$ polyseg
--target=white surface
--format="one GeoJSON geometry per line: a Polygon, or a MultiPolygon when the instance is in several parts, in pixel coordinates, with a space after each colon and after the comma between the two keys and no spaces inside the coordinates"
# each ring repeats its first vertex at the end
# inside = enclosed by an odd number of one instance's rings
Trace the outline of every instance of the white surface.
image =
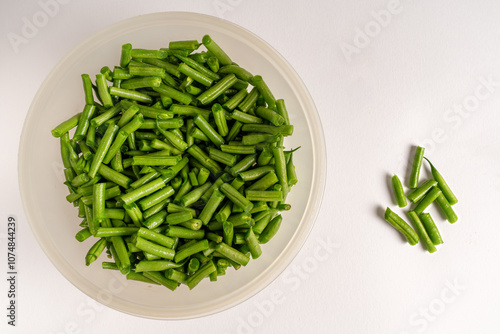
{"type": "MultiPolygon", "coordinates": [[[[215,313],[235,305],[253,296],[275,280],[297,255],[314,225],[314,218],[318,215],[325,186],[326,174],[325,144],[318,115],[311,98],[293,70],[269,45],[247,31],[220,19],[205,15],[175,12],[143,15],[124,20],[97,33],[72,50],[51,72],[33,101],[24,125],[19,155],[20,190],[27,218],[34,234],[48,257],[65,277],[87,295],[100,301],[105,300],[106,305],[129,314],[162,319],[186,319],[215,313]],[[84,255],[96,239],[77,244],[73,237],[80,229],[81,218],[76,217],[75,208],[65,200],[68,190],[64,184],[59,141],[54,139],[51,132],[55,125],[73,116],[82,106],[74,101],[84,101],[80,73],[97,73],[103,65],[116,63],[123,43],[128,42],[138,48],[159,48],[158,40],[173,41],[201,37],[208,33],[237,62],[253,73],[265,73],[266,83],[273,88],[273,95],[285,99],[294,127],[294,135],[284,141],[288,148],[303,147],[294,157],[299,182],[286,200],[295,210],[283,214],[284,221],[277,236],[263,248],[263,255],[246,266],[244,270],[232,271],[218,280],[218,284],[203,283],[193,292],[185,286],[172,293],[161,286],[156,287],[138,282],[127,282],[118,272],[93,269],[84,265],[84,255]],[[109,288],[117,278],[121,289],[109,288]],[[49,190],[52,196],[45,196],[49,190]]],[[[91,266],[101,267],[100,260],[91,266]]]]}
{"type": "MultiPolygon", "coordinates": [[[[342,42],[353,45],[357,27],[377,29],[371,12],[388,8],[390,1],[324,1],[310,2],[217,0],[176,2],[154,1],[94,1],[69,1],[15,53],[7,38],[9,32],[21,34],[24,16],[30,21],[42,9],[36,1],[1,2],[0,9],[1,34],[0,131],[2,138],[2,187],[0,201],[1,236],[0,267],[5,268],[5,222],[9,214],[15,214],[21,223],[18,234],[19,280],[19,326],[14,330],[7,326],[4,314],[0,326],[9,333],[97,333],[138,330],[146,332],[165,330],[193,333],[341,333],[498,333],[500,298],[497,236],[500,229],[494,212],[500,200],[499,148],[500,86],[496,84],[489,95],[480,81],[486,77],[500,83],[499,1],[401,1],[398,14],[392,15],[389,23],[374,33],[348,62],[341,51],[342,42]],[[20,132],[27,109],[41,82],[61,57],[80,41],[105,26],[134,15],[160,11],[181,10],[220,15],[215,6],[226,5],[223,17],[252,31],[275,47],[296,69],[314,98],[322,119],[328,143],[329,180],[322,211],[310,238],[289,269],[269,287],[248,301],[226,312],[196,320],[168,322],[139,319],[95,304],[64,279],[45,257],[27,226],[21,206],[17,183],[16,158],[20,132]],[[455,190],[460,202],[456,209],[461,219],[454,226],[437,219],[445,244],[434,254],[427,254],[420,246],[410,247],[380,217],[380,208],[392,203],[386,180],[388,173],[405,174],[411,145],[427,145],[431,158],[455,190]],[[483,98],[472,112],[452,115],[446,110],[474,101],[474,93],[483,98]],[[327,239],[334,243],[330,254],[321,248],[327,239]]],[[[7,282],[2,278],[0,288],[4,306],[6,301],[7,282]]]]}

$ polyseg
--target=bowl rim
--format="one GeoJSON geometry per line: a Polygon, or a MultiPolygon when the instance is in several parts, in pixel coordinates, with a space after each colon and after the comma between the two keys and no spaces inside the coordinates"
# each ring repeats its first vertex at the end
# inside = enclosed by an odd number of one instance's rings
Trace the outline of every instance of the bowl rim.
{"type": "Polygon", "coordinates": [[[232,22],[210,15],[188,12],[179,12],[175,11],[140,15],[121,20],[95,32],[74,47],[60,59],[44,80],[38,90],[33,99],[25,119],[21,135],[18,156],[18,176],[19,188],[25,215],[32,231],[39,245],[54,266],[72,285],[91,298],[109,307],[124,313],[145,318],[166,320],[191,319],[211,315],[231,308],[249,299],[260,292],[278,278],[289,265],[301,250],[311,231],[318,216],[326,185],[327,167],[326,147],[323,130],[317,109],[311,96],[304,83],[293,68],[278,51],[258,36],[246,29],[232,22]],[[124,29],[138,28],[158,19],[164,20],[201,21],[224,30],[231,29],[237,30],[245,40],[249,40],[274,55],[279,64],[295,82],[291,87],[299,88],[304,99],[300,101],[307,106],[308,113],[304,113],[308,122],[308,127],[316,130],[310,132],[311,139],[316,158],[313,162],[312,176],[313,186],[303,216],[292,238],[273,263],[274,267],[278,266],[277,270],[265,271],[253,280],[252,288],[246,289],[244,293],[233,296],[221,305],[216,305],[199,312],[190,312],[189,314],[172,316],[167,315],[153,316],[147,314],[134,312],[130,307],[125,307],[114,298],[108,304],[96,299],[94,285],[82,281],[73,273],[73,269],[65,265],[66,260],[57,252],[51,251],[51,243],[41,237],[46,233],[40,225],[35,223],[34,215],[29,209],[29,194],[25,191],[28,169],[23,162],[23,158],[26,154],[28,143],[27,128],[36,109],[38,100],[44,95],[47,85],[63,66],[77,53],[88,44],[102,36],[108,36],[114,32],[118,31],[122,34],[124,29]]]}

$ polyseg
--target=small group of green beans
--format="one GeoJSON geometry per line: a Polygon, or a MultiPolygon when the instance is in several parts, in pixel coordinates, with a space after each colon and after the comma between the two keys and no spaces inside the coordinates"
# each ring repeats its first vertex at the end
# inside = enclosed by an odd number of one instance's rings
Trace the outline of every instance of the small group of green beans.
{"type": "Polygon", "coordinates": [[[261,247],[275,236],[282,222],[280,211],[291,210],[285,200],[291,187],[298,182],[292,157],[294,150],[284,151],[284,137],[292,135],[293,130],[283,99],[276,99],[261,76],[252,74],[232,61],[229,57],[207,34],[199,44],[196,40],[170,42],[168,48],[157,50],[135,49],[129,44],[122,45],[120,65],[113,68],[103,67],[93,83],[87,74],[82,75],[85,100],[83,111],[60,124],[52,130],[53,136],[59,138],[65,178],[70,194],[65,198],[77,208],[82,228],[75,236],[80,243],[93,236],[95,241],[85,257],[88,266],[106,250],[111,262],[102,262],[103,269],[118,270],[129,279],[162,285],[174,291],[182,283],[192,289],[207,276],[213,282],[230,267],[237,269],[262,255],[261,247]],[[202,44],[207,51],[195,52],[202,44]],[[76,128],[71,139],[69,131],[76,128]]]}
{"type": "Polygon", "coordinates": [[[429,213],[424,213],[424,211],[431,203],[436,202],[446,218],[451,223],[455,223],[458,218],[451,205],[457,204],[457,199],[442,176],[428,159],[424,157],[425,148],[421,147],[417,147],[410,176],[409,187],[414,190],[406,196],[401,182],[397,175],[392,176],[392,184],[397,205],[402,208],[407,206],[407,198],[416,205],[409,211],[408,215],[413,224],[414,229],[389,208],[386,209],[385,218],[392,226],[402,233],[411,245],[416,245],[421,239],[429,252],[432,253],[436,251],[435,245],[443,244],[438,228],[429,213]],[[429,163],[433,179],[428,180],[419,186],[419,177],[423,159],[429,163]]]}

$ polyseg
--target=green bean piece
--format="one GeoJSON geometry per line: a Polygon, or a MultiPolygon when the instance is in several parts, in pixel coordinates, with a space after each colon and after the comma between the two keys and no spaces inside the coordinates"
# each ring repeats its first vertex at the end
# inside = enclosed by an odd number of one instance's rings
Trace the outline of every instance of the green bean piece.
{"type": "Polygon", "coordinates": [[[156,228],[165,222],[166,218],[166,210],[162,210],[146,218],[142,225],[146,226],[148,229],[152,229],[156,228]]]}
{"type": "Polygon", "coordinates": [[[215,248],[217,252],[218,252],[226,258],[239,264],[245,266],[247,265],[250,259],[249,256],[246,255],[242,253],[223,242],[218,244],[217,244],[215,248]]]}
{"type": "Polygon", "coordinates": [[[206,168],[212,173],[216,175],[220,173],[222,170],[220,166],[213,160],[208,156],[206,154],[203,150],[196,145],[193,145],[187,149],[187,152],[195,159],[204,167],[206,168]]]}
{"type": "Polygon", "coordinates": [[[188,277],[186,284],[189,288],[191,290],[197,285],[205,278],[209,276],[211,273],[216,271],[217,269],[216,267],[211,260],[201,268],[194,274],[188,277]]]}
{"type": "MultiPolygon", "coordinates": [[[[199,185],[201,186],[207,183],[208,182],[208,178],[210,175],[210,171],[207,169],[203,167],[204,168],[201,168],[197,176],[199,185]]],[[[212,184],[209,181],[210,185],[212,184]]]]}
{"type": "Polygon", "coordinates": [[[129,73],[128,69],[124,68],[116,67],[115,65],[113,73],[113,79],[116,80],[127,80],[133,78],[134,76],[129,73]]]}
{"type": "Polygon", "coordinates": [[[109,219],[116,219],[123,220],[125,215],[125,211],[123,209],[113,208],[106,208],[104,213],[106,218],[109,219]]]}
{"type": "Polygon", "coordinates": [[[276,100],[273,95],[269,88],[260,75],[255,75],[250,79],[250,83],[258,89],[260,93],[263,97],[269,108],[274,109],[276,106],[276,100]]]}
{"type": "Polygon", "coordinates": [[[170,186],[166,186],[166,187],[153,193],[150,195],[144,198],[138,202],[138,206],[144,211],[157,204],[174,195],[175,193],[174,189],[170,186]]]}
{"type": "MultiPolygon", "coordinates": [[[[385,220],[401,233],[402,233],[407,240],[412,246],[417,244],[419,242],[419,238],[415,231],[400,217],[389,208],[387,208],[385,212],[385,217],[384,215],[385,220]]],[[[264,232],[260,235],[262,236],[264,232]]]]}
{"type": "Polygon", "coordinates": [[[173,41],[169,42],[169,49],[172,50],[186,50],[193,51],[197,49],[200,45],[197,40],[187,40],[183,41],[173,41]]]}
{"type": "Polygon", "coordinates": [[[180,223],[179,226],[184,227],[191,230],[201,230],[199,229],[203,226],[203,222],[199,219],[196,219],[194,218],[187,221],[180,223]]]}
{"type": "Polygon", "coordinates": [[[172,237],[177,237],[187,239],[203,239],[205,234],[205,230],[192,230],[184,227],[176,226],[169,226],[166,232],[166,235],[172,237]]]}
{"type": "Polygon", "coordinates": [[[75,235],[75,239],[80,242],[82,242],[89,238],[92,234],[87,226],[86,228],[85,228],[81,230],[75,235]]]}
{"type": "Polygon", "coordinates": [[[122,237],[118,236],[112,236],[109,238],[112,243],[118,257],[120,265],[119,264],[119,269],[121,273],[125,275],[129,273],[131,268],[130,258],[129,258],[126,246],[124,241],[122,237]]]}
{"type": "Polygon", "coordinates": [[[234,74],[240,79],[244,81],[249,82],[253,76],[251,73],[237,65],[232,64],[228,64],[220,68],[218,73],[225,74],[234,74]]]}
{"type": "Polygon", "coordinates": [[[168,214],[166,218],[167,223],[171,226],[180,224],[189,221],[193,219],[193,215],[191,211],[181,211],[183,212],[172,213],[168,214]]]}
{"type": "Polygon", "coordinates": [[[251,154],[253,155],[247,155],[236,164],[229,169],[230,172],[232,176],[236,176],[240,173],[244,171],[249,169],[250,167],[254,165],[257,160],[257,155],[255,154],[251,154]]]}
{"type": "Polygon", "coordinates": [[[234,235],[234,228],[233,224],[229,221],[225,221],[222,223],[223,235],[223,240],[228,246],[232,246],[234,235]]]}
{"type": "Polygon", "coordinates": [[[429,253],[433,253],[437,250],[435,246],[429,236],[421,220],[415,212],[411,211],[408,214],[413,223],[413,225],[419,236],[422,241],[429,252],[429,253]]]}
{"type": "Polygon", "coordinates": [[[280,184],[282,187],[283,195],[283,199],[285,198],[288,193],[289,189],[288,188],[288,180],[287,175],[286,162],[284,156],[283,148],[281,147],[273,147],[272,150],[275,161],[276,173],[278,177],[280,184]]]}
{"type": "Polygon", "coordinates": [[[285,105],[285,103],[283,99],[278,99],[276,102],[276,106],[279,114],[283,117],[285,121],[284,124],[288,125],[290,124],[289,115],[289,114],[285,105]]]}
{"type": "Polygon", "coordinates": [[[212,194],[210,198],[204,207],[202,211],[199,216],[199,219],[206,225],[212,218],[212,217],[217,209],[224,199],[225,197],[219,190],[215,189],[212,194]]]}
{"type": "Polygon", "coordinates": [[[259,190],[246,190],[246,198],[251,201],[282,201],[283,199],[283,195],[282,191],[272,190],[263,191],[259,190]]]}
{"type": "MultiPolygon", "coordinates": [[[[271,149],[267,148],[264,148],[260,154],[258,159],[257,161],[257,165],[261,166],[265,166],[268,165],[273,157],[273,155],[271,149]]],[[[274,171],[274,168],[273,169],[274,171]]]]}
{"type": "Polygon", "coordinates": [[[437,199],[442,192],[438,187],[433,187],[418,204],[413,211],[419,215],[433,202],[437,199]]]}
{"type": "MultiPolygon", "coordinates": [[[[298,180],[297,174],[296,173],[295,166],[293,163],[293,154],[290,154],[290,159],[287,163],[287,176],[288,184],[289,188],[296,184],[297,184],[298,180]]],[[[406,200],[405,198],[405,202],[406,204],[406,200]]]]}
{"type": "Polygon", "coordinates": [[[132,165],[141,166],[147,165],[148,166],[173,166],[178,163],[181,159],[181,156],[134,156],[132,159],[132,165]]]}
{"type": "Polygon", "coordinates": [[[396,198],[396,202],[399,207],[404,207],[407,205],[407,201],[404,192],[403,187],[400,180],[397,175],[393,175],[392,179],[391,179],[395,197],[396,198]]]}
{"type": "Polygon", "coordinates": [[[219,45],[214,41],[212,39],[209,35],[205,35],[202,40],[203,45],[207,48],[208,51],[216,57],[221,65],[230,65],[233,63],[229,56],[225,53],[219,45]]]}
{"type": "Polygon", "coordinates": [[[253,259],[257,259],[262,253],[262,251],[259,242],[252,229],[251,227],[246,234],[245,236],[245,240],[250,250],[251,255],[253,259]]]}
{"type": "Polygon", "coordinates": [[[132,90],[115,87],[110,87],[109,89],[109,93],[114,96],[118,96],[123,98],[137,101],[147,103],[152,103],[152,99],[149,95],[132,90]]]}
{"type": "Polygon", "coordinates": [[[227,136],[229,132],[224,110],[220,104],[217,103],[212,106],[212,112],[218,131],[219,135],[223,137],[227,136]]]}
{"type": "Polygon", "coordinates": [[[52,130],[51,131],[52,135],[57,138],[62,136],[70,130],[77,126],[80,118],[82,115],[82,113],[79,113],[67,120],[61,123],[52,130]]]}
{"type": "Polygon", "coordinates": [[[85,103],[90,105],[94,104],[94,101],[92,83],[90,77],[88,74],[82,74],[81,76],[83,83],[84,90],[85,96],[85,103]]]}
{"type": "MultiPolygon", "coordinates": [[[[99,127],[104,124],[108,121],[112,119],[120,113],[122,109],[122,103],[124,102],[119,102],[103,113],[93,118],[90,122],[90,126],[99,127]]],[[[90,145],[88,146],[92,146],[94,145],[90,145]]]]}
{"type": "Polygon", "coordinates": [[[127,280],[133,280],[142,282],[150,284],[160,285],[160,284],[146,277],[142,274],[137,272],[131,271],[126,275],[127,280]]]}
{"type": "Polygon", "coordinates": [[[123,169],[124,171],[122,160],[123,162],[121,151],[118,151],[115,155],[115,156],[111,161],[111,163],[112,169],[118,172],[123,172],[123,169]]]}
{"type": "Polygon", "coordinates": [[[232,202],[228,201],[227,201],[225,205],[222,206],[222,207],[216,215],[216,220],[220,223],[221,223],[225,222],[232,212],[232,202]]]}
{"type": "Polygon", "coordinates": [[[131,52],[131,57],[136,58],[141,58],[139,59],[145,58],[162,59],[167,58],[168,54],[169,53],[164,50],[157,50],[137,49],[132,49],[131,52]]]}
{"type": "Polygon", "coordinates": [[[74,187],[78,187],[84,184],[90,180],[90,178],[87,173],[83,173],[77,176],[72,179],[71,184],[74,187]]]}
{"type": "Polygon", "coordinates": [[[193,186],[197,186],[199,185],[198,182],[197,176],[195,172],[194,171],[190,171],[188,174],[190,182],[193,186]]]}
{"type": "Polygon", "coordinates": [[[97,74],[96,77],[96,83],[98,95],[100,98],[105,108],[109,108],[113,106],[112,98],[111,97],[110,93],[110,89],[107,84],[105,76],[101,74],[97,74]]]}
{"type": "Polygon", "coordinates": [[[203,105],[206,105],[214,100],[222,94],[228,89],[235,84],[238,80],[234,74],[229,74],[221,79],[215,84],[202,93],[197,97],[198,101],[203,105]]]}
{"type": "Polygon", "coordinates": [[[130,61],[131,57],[132,45],[129,43],[125,44],[123,44],[122,47],[120,62],[120,67],[124,67],[123,68],[127,67],[130,61]]]}
{"type": "Polygon", "coordinates": [[[188,247],[181,250],[176,253],[174,258],[174,262],[178,263],[183,260],[196,253],[201,252],[209,248],[208,240],[204,239],[204,240],[199,241],[188,247]]]}
{"type": "Polygon", "coordinates": [[[116,263],[112,262],[102,262],[102,269],[111,270],[119,270],[118,265],[116,263]]]}
{"type": "Polygon", "coordinates": [[[218,59],[215,57],[209,57],[207,60],[207,64],[211,70],[215,73],[216,73],[219,71],[220,65],[218,59]]]}
{"type": "Polygon", "coordinates": [[[137,231],[137,236],[145,239],[151,241],[155,242],[160,245],[171,249],[174,244],[174,240],[171,238],[159,233],[156,233],[146,228],[142,227],[137,231]]]}
{"type": "Polygon", "coordinates": [[[209,77],[208,77],[204,74],[196,70],[184,63],[182,63],[178,66],[178,70],[182,73],[191,78],[195,81],[209,88],[212,84],[214,80],[209,77]]]}
{"type": "Polygon", "coordinates": [[[454,223],[458,220],[458,218],[451,205],[443,194],[442,192],[437,198],[436,201],[439,206],[449,222],[453,224],[454,223]]]}
{"type": "Polygon", "coordinates": [[[242,144],[247,146],[254,145],[261,143],[275,143],[280,141],[283,137],[280,135],[273,135],[260,133],[256,133],[254,134],[249,134],[242,137],[242,144]]]}
{"type": "Polygon", "coordinates": [[[234,121],[233,125],[229,131],[228,135],[226,137],[226,141],[228,142],[232,140],[238,136],[243,125],[244,124],[238,121],[234,121]]]}
{"type": "Polygon", "coordinates": [[[106,131],[97,149],[88,174],[92,178],[94,178],[101,165],[106,154],[110,147],[113,140],[114,136],[118,130],[118,125],[117,127],[112,121],[108,126],[106,131]]]}
{"type": "MultiPolygon", "coordinates": [[[[170,260],[174,259],[175,251],[171,249],[153,242],[147,240],[142,237],[138,236],[135,243],[136,247],[144,251],[157,256],[165,259],[170,260]]],[[[147,231],[154,233],[149,230],[145,229],[147,231]]]]}
{"type": "Polygon", "coordinates": [[[98,227],[97,231],[95,236],[103,238],[103,237],[122,236],[127,236],[131,235],[135,233],[140,229],[136,227],[98,227]]]}
{"type": "Polygon", "coordinates": [[[439,187],[444,195],[448,201],[450,205],[455,205],[458,201],[456,197],[442,176],[428,159],[424,157],[427,161],[429,164],[431,168],[431,172],[434,178],[437,182],[439,187]]]}
{"type": "Polygon", "coordinates": [[[171,268],[172,269],[168,269],[165,273],[165,277],[168,279],[175,281],[179,283],[185,284],[188,278],[188,276],[187,274],[171,268]]]}
{"type": "Polygon", "coordinates": [[[162,75],[162,79],[163,79],[170,83],[173,79],[173,78],[169,76],[172,75],[178,78],[180,78],[181,74],[179,71],[177,66],[167,61],[163,60],[150,58],[145,58],[147,59],[143,59],[143,63],[149,64],[146,66],[152,65],[156,67],[158,67],[165,70],[165,74],[167,75],[162,75]]]}
{"type": "Polygon", "coordinates": [[[202,196],[212,185],[209,181],[203,185],[196,188],[188,193],[187,193],[180,198],[180,202],[184,207],[188,207],[190,206],[199,200],[202,196]]]}
{"type": "Polygon", "coordinates": [[[425,148],[418,146],[416,150],[412,166],[412,170],[410,176],[409,186],[412,190],[413,189],[418,187],[419,177],[421,167],[424,155],[425,148]]]}
{"type": "Polygon", "coordinates": [[[187,105],[191,103],[193,99],[191,95],[186,94],[179,91],[174,88],[162,84],[158,87],[153,87],[153,90],[159,93],[171,98],[172,99],[180,102],[187,105]]]}
{"type": "MultiPolygon", "coordinates": [[[[278,182],[279,180],[274,171],[270,171],[265,174],[265,176],[261,178],[257,181],[250,185],[247,189],[247,191],[258,190],[266,190],[278,182]]],[[[240,173],[240,177],[241,175],[243,173],[240,173]]]]}
{"type": "Polygon", "coordinates": [[[254,233],[261,234],[267,226],[273,217],[276,212],[274,209],[270,209],[268,214],[267,214],[260,219],[259,220],[255,219],[256,221],[255,226],[254,224],[253,229],[254,233]]]}
{"type": "Polygon", "coordinates": [[[273,135],[280,134],[284,136],[289,136],[293,134],[293,126],[291,125],[282,125],[277,127],[272,125],[258,124],[246,124],[242,126],[241,130],[245,132],[261,132],[271,134],[273,135]]]}
{"type": "Polygon", "coordinates": [[[194,116],[194,122],[207,137],[217,146],[224,144],[224,140],[220,134],[216,132],[210,124],[209,124],[207,120],[199,115],[194,116]]]}
{"type": "Polygon", "coordinates": [[[276,126],[279,126],[285,123],[285,119],[279,114],[273,110],[260,106],[256,108],[256,114],[260,117],[267,120],[276,126]]]}
{"type": "Polygon", "coordinates": [[[127,219],[127,217],[131,219],[135,226],[140,227],[144,220],[142,213],[135,203],[133,203],[129,205],[124,203],[123,207],[126,211],[127,215],[126,215],[125,219],[127,219]]]}
{"type": "Polygon", "coordinates": [[[154,180],[137,188],[133,190],[128,193],[121,196],[121,200],[126,204],[130,204],[159,190],[165,186],[165,182],[162,178],[158,178],[154,180]]]}
{"type": "Polygon", "coordinates": [[[424,226],[431,240],[434,245],[438,245],[443,243],[443,241],[439,232],[430,214],[428,213],[424,213],[419,215],[420,219],[424,226]]]}
{"type": "Polygon", "coordinates": [[[223,237],[221,235],[211,232],[210,232],[206,234],[206,239],[207,239],[216,243],[219,243],[223,241],[223,237]]]}
{"type": "Polygon", "coordinates": [[[121,186],[126,189],[128,189],[133,181],[128,177],[114,170],[103,164],[101,164],[99,168],[99,172],[102,176],[108,180],[113,182],[121,186]]]}
{"type": "Polygon", "coordinates": [[[431,189],[438,184],[437,181],[433,180],[427,180],[425,183],[420,186],[407,196],[409,200],[410,200],[414,203],[415,203],[421,200],[425,195],[431,189]]]}
{"type": "Polygon", "coordinates": [[[197,139],[201,141],[204,141],[209,142],[210,140],[203,132],[196,127],[193,127],[190,133],[190,136],[195,139],[197,139]]]}
{"type": "Polygon", "coordinates": [[[230,111],[234,110],[245,98],[248,94],[248,93],[245,89],[241,89],[226,102],[223,105],[224,108],[230,111]]]}
{"type": "MultiPolygon", "coordinates": [[[[159,203],[144,211],[143,216],[143,218],[147,220],[148,219],[152,217],[154,215],[158,213],[162,210],[163,210],[167,207],[171,200],[170,198],[167,199],[159,203]]],[[[159,227],[159,225],[164,222],[160,222],[158,225],[159,227]]],[[[144,226],[148,227],[147,225],[144,226]]]]}
{"type": "Polygon", "coordinates": [[[229,184],[227,183],[223,183],[219,188],[222,193],[228,197],[228,199],[236,205],[242,208],[246,212],[250,212],[252,209],[254,205],[247,199],[229,184]]]}
{"type": "Polygon", "coordinates": [[[99,239],[89,250],[85,258],[86,264],[86,266],[88,266],[98,258],[102,253],[106,246],[106,239],[99,239]]]}
{"type": "Polygon", "coordinates": [[[223,173],[220,177],[216,179],[216,180],[208,190],[203,194],[201,198],[203,202],[207,203],[214,190],[218,188],[219,186],[225,182],[227,182],[231,181],[232,177],[228,174],[227,173],[223,173]]]}
{"type": "Polygon", "coordinates": [[[231,155],[233,154],[223,152],[215,148],[211,147],[208,148],[209,156],[210,158],[216,161],[224,164],[228,166],[232,166],[236,163],[237,157],[236,155],[231,155]]]}
{"type": "Polygon", "coordinates": [[[78,125],[74,135],[73,138],[74,141],[78,141],[82,140],[85,136],[87,132],[89,127],[90,121],[96,109],[95,105],[91,104],[87,104],[84,108],[78,121],[78,125]]]}
{"type": "Polygon", "coordinates": [[[142,63],[133,62],[133,64],[131,63],[128,68],[130,74],[134,76],[152,77],[158,77],[162,78],[165,74],[165,69],[160,67],[152,66],[142,63]]]}
{"type": "Polygon", "coordinates": [[[282,219],[281,215],[277,215],[279,216],[274,217],[267,225],[260,235],[259,237],[259,241],[262,245],[268,242],[275,236],[279,229],[281,224],[282,219]]]}
{"type": "Polygon", "coordinates": [[[146,271],[141,274],[153,281],[164,286],[173,291],[177,288],[178,284],[178,282],[168,279],[165,277],[159,272],[150,271],[146,271]]]}
{"type": "Polygon", "coordinates": [[[256,151],[256,147],[254,146],[234,145],[221,145],[220,148],[222,152],[233,154],[254,154],[256,151]]]}
{"type": "Polygon", "coordinates": [[[93,235],[95,236],[98,228],[106,218],[105,215],[105,199],[106,183],[99,183],[94,185],[93,190],[93,222],[89,226],[93,235]]]}
{"type": "Polygon", "coordinates": [[[261,118],[245,113],[242,112],[238,110],[234,110],[230,115],[232,119],[233,119],[242,123],[247,124],[256,124],[263,123],[263,121],[261,118]]]}

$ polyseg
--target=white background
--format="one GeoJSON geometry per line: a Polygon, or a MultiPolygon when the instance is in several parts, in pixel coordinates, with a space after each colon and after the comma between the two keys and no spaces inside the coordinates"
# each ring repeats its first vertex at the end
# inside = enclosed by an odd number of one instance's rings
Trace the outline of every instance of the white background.
{"type": "Polygon", "coordinates": [[[43,7],[36,1],[5,0],[0,3],[0,134],[1,138],[0,239],[0,267],[6,272],[6,222],[8,215],[15,215],[19,221],[18,242],[19,283],[18,288],[18,325],[15,329],[6,324],[7,283],[3,277],[0,284],[0,329],[4,333],[69,333],[140,332],[230,333],[498,333],[500,322],[499,222],[497,212],[500,201],[500,20],[500,3],[496,1],[409,1],[260,1],[237,0],[195,1],[66,1],[38,32],[23,36],[25,21],[33,22],[43,7]],[[185,321],[159,321],[136,318],[96,304],[64,279],[47,259],[36,242],[25,220],[18,189],[17,174],[17,151],[24,118],[37,89],[54,65],[79,42],[108,25],[132,16],[161,11],[192,11],[222,17],[253,32],[275,47],[292,65],[304,81],[315,101],[325,130],[328,158],[328,181],[321,213],[307,242],[288,270],[266,289],[251,299],[227,311],[200,319],[185,321]],[[406,180],[407,166],[414,145],[426,145],[427,153],[455,191],[460,201],[455,208],[461,219],[453,226],[431,208],[445,242],[435,254],[429,254],[419,245],[411,247],[381,218],[385,206],[395,207],[388,188],[388,175],[396,173],[406,180]],[[15,47],[9,40],[9,33],[25,38],[25,43],[15,47]],[[330,252],[321,246],[333,242],[330,252]]]}

